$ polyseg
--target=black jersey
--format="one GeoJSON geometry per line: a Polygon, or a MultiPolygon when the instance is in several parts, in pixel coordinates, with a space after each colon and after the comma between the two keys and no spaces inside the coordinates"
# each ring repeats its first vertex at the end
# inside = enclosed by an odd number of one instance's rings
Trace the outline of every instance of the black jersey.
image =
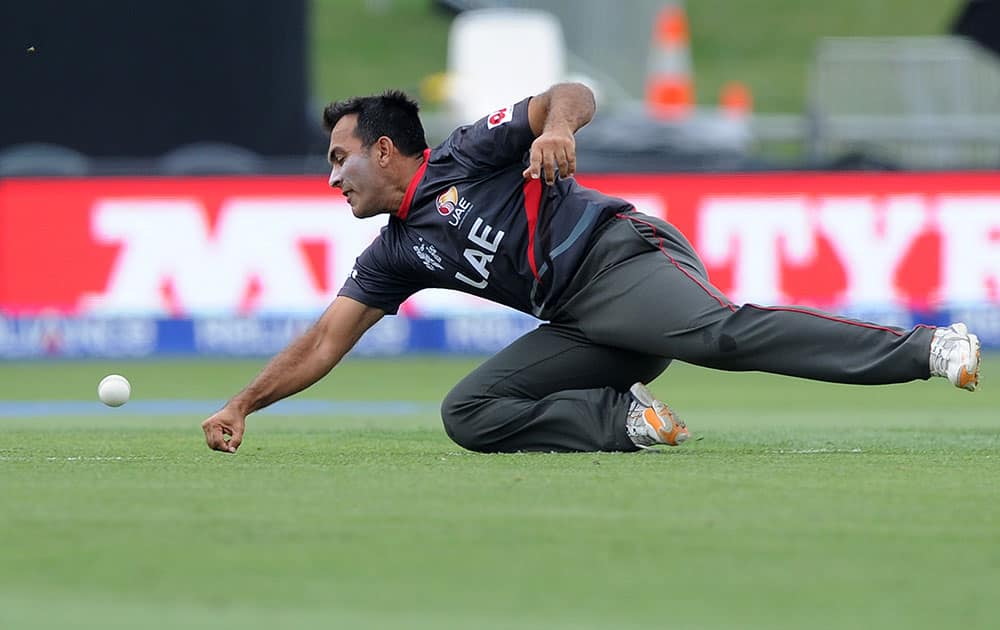
{"type": "Polygon", "coordinates": [[[381,232],[380,236],[360,255],[340,294],[394,315],[405,299],[422,288],[448,288],[470,293],[547,320],[560,305],[564,293],[590,243],[594,230],[615,213],[632,207],[628,202],[579,186],[573,178],[559,179],[550,187],[541,179],[525,180],[522,176],[534,136],[528,121],[528,98],[512,106],[499,110],[473,124],[457,128],[439,147],[425,151],[425,160],[410,183],[402,205],[381,232]]]}

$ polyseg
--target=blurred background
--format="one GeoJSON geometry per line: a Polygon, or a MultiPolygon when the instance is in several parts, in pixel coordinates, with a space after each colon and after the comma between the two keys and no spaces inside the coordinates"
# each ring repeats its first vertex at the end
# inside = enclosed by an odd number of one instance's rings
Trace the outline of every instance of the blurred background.
{"type": "MultiPolygon", "coordinates": [[[[738,301],[803,304],[899,325],[967,320],[989,347],[1000,342],[1000,3],[984,0],[805,0],[574,1],[350,0],[206,0],[196,3],[34,1],[0,6],[0,358],[183,355],[257,356],[274,353],[311,322],[335,295],[362,246],[376,235],[384,220],[356,221],[341,197],[328,191],[320,113],[328,101],[400,87],[419,99],[432,146],[456,127],[563,80],[584,81],[598,96],[599,114],[578,136],[580,180],[676,223],[702,253],[714,283],[738,301]]],[[[458,293],[424,291],[406,302],[399,318],[386,318],[363,341],[356,354],[492,352],[536,325],[533,319],[458,293]]]]}

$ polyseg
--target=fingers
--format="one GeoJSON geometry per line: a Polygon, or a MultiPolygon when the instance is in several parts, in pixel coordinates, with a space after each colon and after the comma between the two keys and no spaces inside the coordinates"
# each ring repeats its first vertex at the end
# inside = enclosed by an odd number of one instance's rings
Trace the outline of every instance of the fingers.
{"type": "Polygon", "coordinates": [[[566,150],[557,153],[556,162],[559,176],[565,178],[572,174],[569,165],[569,156],[566,150]]]}
{"type": "Polygon", "coordinates": [[[544,173],[545,182],[550,185],[554,184],[557,174],[565,177],[570,174],[568,167],[568,162],[564,152],[561,159],[555,153],[540,147],[533,147],[530,153],[530,160],[529,167],[521,174],[526,178],[537,179],[544,173]]]}
{"type": "Polygon", "coordinates": [[[561,174],[564,177],[570,177],[575,175],[576,169],[576,163],[575,150],[567,151],[567,165],[566,172],[561,174]]]}
{"type": "Polygon", "coordinates": [[[546,184],[551,185],[555,183],[556,176],[558,173],[559,168],[558,163],[558,159],[553,153],[543,160],[544,168],[544,177],[546,184]]]}
{"type": "Polygon", "coordinates": [[[243,436],[243,429],[239,426],[234,427],[229,440],[228,444],[230,451],[235,453],[239,447],[242,442],[243,436]]]}
{"type": "Polygon", "coordinates": [[[543,157],[541,149],[535,144],[533,144],[530,153],[530,160],[528,168],[522,173],[524,178],[538,179],[540,175],[543,157]]]}
{"type": "Polygon", "coordinates": [[[543,160],[545,167],[545,182],[550,185],[554,184],[557,177],[566,178],[572,176],[575,172],[575,156],[572,151],[561,148],[552,153],[551,157],[543,160]]]}
{"type": "Polygon", "coordinates": [[[529,167],[521,174],[526,178],[537,179],[543,175],[547,184],[551,185],[555,183],[557,176],[565,178],[575,174],[576,167],[575,148],[572,141],[568,142],[561,140],[544,140],[540,138],[531,146],[529,167]]]}
{"type": "MultiPolygon", "coordinates": [[[[225,440],[225,435],[232,434],[223,424],[214,418],[210,418],[201,424],[204,432],[207,445],[213,450],[224,452],[235,452],[236,448],[232,443],[225,440]]],[[[242,429],[239,432],[239,441],[242,442],[242,429]]],[[[235,445],[238,446],[239,442],[235,445]]]]}

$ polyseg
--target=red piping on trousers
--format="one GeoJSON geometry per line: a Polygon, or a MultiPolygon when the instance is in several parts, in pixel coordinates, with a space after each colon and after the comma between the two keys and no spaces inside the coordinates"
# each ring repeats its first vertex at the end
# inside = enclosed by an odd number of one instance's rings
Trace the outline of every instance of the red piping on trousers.
{"type": "Polygon", "coordinates": [[[729,309],[732,313],[738,309],[731,303],[724,301],[719,297],[713,293],[696,277],[680,266],[674,258],[667,252],[663,246],[663,239],[657,233],[655,226],[645,221],[619,213],[615,216],[619,218],[625,219],[648,226],[652,229],[653,233],[657,235],[659,249],[670,261],[675,267],[700,287],[704,291],[718,302],[722,306],[729,309]]]}
{"type": "MultiPolygon", "coordinates": [[[[826,320],[860,327],[888,332],[899,337],[904,336],[905,333],[883,326],[850,320],[830,315],[822,314],[807,310],[791,307],[767,307],[748,303],[743,306],[766,311],[778,311],[791,312],[818,317],[826,320]]],[[[701,281],[686,270],[664,249],[662,237],[657,235],[659,249],[671,262],[674,266],[722,305],[734,313],[737,309],[734,304],[724,302],[707,288],[701,281]]],[[[619,213],[616,217],[640,223],[650,227],[656,235],[656,227],[645,221],[619,213]]],[[[914,327],[932,329],[937,327],[921,324],[914,327]]]]}
{"type": "MultiPolygon", "coordinates": [[[[888,332],[900,337],[904,336],[905,333],[885,326],[851,320],[830,315],[813,312],[805,309],[800,309],[792,307],[767,307],[748,303],[743,306],[766,311],[778,311],[791,312],[814,316],[831,321],[860,327],[888,332]]],[[[919,324],[914,328],[924,328],[933,329],[937,327],[924,324],[919,324]]]]}

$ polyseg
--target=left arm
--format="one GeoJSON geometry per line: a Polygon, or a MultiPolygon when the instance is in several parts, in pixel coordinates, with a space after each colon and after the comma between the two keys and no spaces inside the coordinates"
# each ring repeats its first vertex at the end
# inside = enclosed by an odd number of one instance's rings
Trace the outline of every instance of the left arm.
{"type": "Polygon", "coordinates": [[[554,184],[557,172],[560,177],[568,177],[575,173],[576,166],[574,133],[591,120],[596,110],[594,96],[590,89],[580,83],[566,83],[555,85],[530,100],[528,107],[529,124],[536,137],[531,146],[529,167],[522,172],[525,178],[538,179],[544,170],[546,184],[554,184]]]}

